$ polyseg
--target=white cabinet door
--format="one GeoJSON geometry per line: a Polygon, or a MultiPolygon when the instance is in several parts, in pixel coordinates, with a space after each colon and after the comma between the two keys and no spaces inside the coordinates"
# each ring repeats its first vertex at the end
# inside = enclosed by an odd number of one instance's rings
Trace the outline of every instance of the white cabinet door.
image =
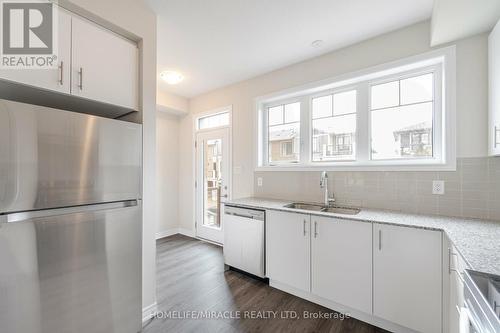
{"type": "Polygon", "coordinates": [[[266,269],[267,275],[270,279],[304,291],[310,291],[310,216],[308,215],[275,211],[266,211],[266,269]]]}
{"type": "Polygon", "coordinates": [[[378,224],[374,224],[373,259],[373,314],[379,317],[423,333],[436,333],[442,331],[442,233],[438,231],[378,224]]]}
{"type": "Polygon", "coordinates": [[[71,39],[71,16],[63,9],[57,8],[58,24],[58,58],[56,60],[58,67],[51,69],[0,69],[0,78],[40,88],[66,93],[70,94],[70,83],[71,39]]]}
{"type": "Polygon", "coordinates": [[[72,94],[86,98],[138,110],[138,50],[135,44],[93,23],[78,17],[74,17],[72,27],[72,94]]]}
{"type": "Polygon", "coordinates": [[[489,36],[488,43],[488,53],[489,62],[488,66],[489,70],[489,155],[500,155],[500,21],[498,22],[489,36]]]}
{"type": "Polygon", "coordinates": [[[371,314],[372,310],[372,224],[332,218],[312,216],[312,293],[319,296],[355,309],[371,314]]]}

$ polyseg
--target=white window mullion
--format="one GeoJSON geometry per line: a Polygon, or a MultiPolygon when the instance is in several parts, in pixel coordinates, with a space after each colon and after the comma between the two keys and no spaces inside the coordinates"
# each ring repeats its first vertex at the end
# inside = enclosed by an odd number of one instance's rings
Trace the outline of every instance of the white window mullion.
{"type": "Polygon", "coordinates": [[[433,135],[432,139],[433,143],[433,152],[434,158],[444,162],[446,159],[446,130],[443,126],[446,121],[443,116],[444,115],[442,111],[443,107],[442,92],[442,69],[441,67],[436,71],[434,73],[434,103],[433,126],[433,135]]]}
{"type": "Polygon", "coordinates": [[[301,107],[301,130],[301,140],[300,159],[300,163],[304,165],[310,163],[312,157],[311,150],[311,137],[312,133],[311,114],[311,100],[309,96],[305,96],[300,99],[301,107]]]}
{"type": "Polygon", "coordinates": [[[369,87],[367,83],[363,83],[358,85],[357,90],[357,113],[356,146],[356,161],[363,164],[368,164],[370,161],[370,152],[371,146],[370,133],[369,94],[369,87]]]}
{"type": "Polygon", "coordinates": [[[262,140],[261,144],[262,146],[262,157],[261,155],[262,160],[265,165],[269,165],[269,155],[268,151],[269,147],[268,136],[268,109],[264,107],[261,112],[262,116],[261,122],[262,124],[262,128],[261,132],[262,140]]]}

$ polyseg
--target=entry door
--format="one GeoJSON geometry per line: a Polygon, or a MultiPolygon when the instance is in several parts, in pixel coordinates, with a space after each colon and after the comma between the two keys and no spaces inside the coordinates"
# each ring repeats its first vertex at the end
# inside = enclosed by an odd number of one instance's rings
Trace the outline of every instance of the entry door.
{"type": "Polygon", "coordinates": [[[222,218],[224,202],[228,201],[230,185],[229,170],[230,166],[229,159],[229,127],[205,132],[201,132],[197,134],[196,151],[197,159],[196,163],[197,167],[197,180],[196,184],[197,204],[196,232],[198,237],[222,244],[223,242],[223,227],[222,218]]]}

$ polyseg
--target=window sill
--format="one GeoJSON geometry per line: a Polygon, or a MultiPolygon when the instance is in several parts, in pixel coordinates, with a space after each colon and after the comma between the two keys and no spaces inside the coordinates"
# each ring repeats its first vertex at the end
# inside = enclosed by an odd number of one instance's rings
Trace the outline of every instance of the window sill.
{"type": "Polygon", "coordinates": [[[350,164],[342,163],[333,163],[309,164],[282,165],[274,166],[257,166],[253,171],[289,171],[293,172],[300,171],[428,171],[456,171],[456,161],[448,163],[437,163],[431,162],[416,164],[406,163],[402,164],[374,163],[370,164],[348,163],[350,164]]]}

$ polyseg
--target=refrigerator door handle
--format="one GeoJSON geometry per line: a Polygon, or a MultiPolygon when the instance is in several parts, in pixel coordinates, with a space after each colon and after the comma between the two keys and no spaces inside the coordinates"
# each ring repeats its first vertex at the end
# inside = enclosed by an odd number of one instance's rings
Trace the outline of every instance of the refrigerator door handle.
{"type": "Polygon", "coordinates": [[[35,218],[39,218],[84,212],[114,209],[138,206],[138,200],[128,200],[126,201],[112,202],[108,203],[85,205],[51,209],[38,210],[22,212],[9,213],[0,215],[0,223],[9,223],[22,222],[31,219],[35,218]]]}

